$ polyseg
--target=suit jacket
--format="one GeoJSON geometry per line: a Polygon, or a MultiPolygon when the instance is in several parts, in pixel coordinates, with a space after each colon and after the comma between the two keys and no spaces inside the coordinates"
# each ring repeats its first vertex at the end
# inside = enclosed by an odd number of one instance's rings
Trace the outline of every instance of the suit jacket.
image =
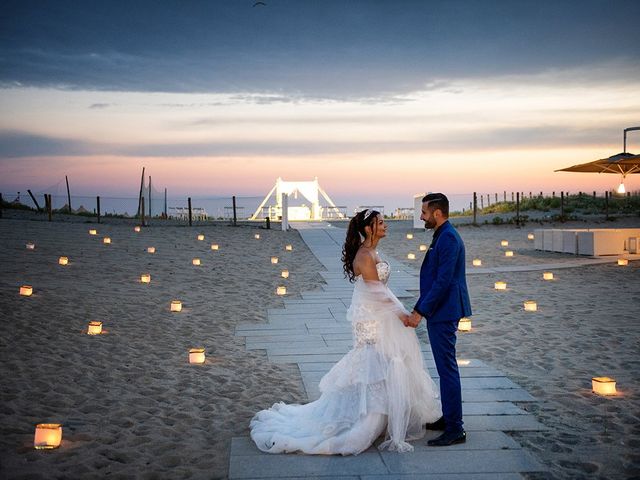
{"type": "Polygon", "coordinates": [[[414,309],[424,317],[430,323],[452,321],[456,322],[461,318],[472,314],[465,274],[465,251],[464,244],[458,233],[450,223],[447,221],[438,228],[437,236],[430,247],[420,269],[420,296],[414,309]]]}

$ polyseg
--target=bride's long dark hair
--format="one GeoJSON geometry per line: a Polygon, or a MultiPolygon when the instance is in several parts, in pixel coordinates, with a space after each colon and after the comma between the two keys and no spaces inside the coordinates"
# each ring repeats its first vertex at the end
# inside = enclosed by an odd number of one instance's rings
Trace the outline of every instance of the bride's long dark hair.
{"type": "Polygon", "coordinates": [[[377,226],[377,217],[380,212],[373,210],[363,210],[355,215],[350,221],[347,231],[345,241],[342,252],[343,269],[346,276],[352,284],[355,280],[355,275],[353,265],[354,260],[358,250],[364,238],[366,238],[365,227],[370,226],[375,234],[377,226]],[[365,220],[365,213],[367,217],[365,220]]]}

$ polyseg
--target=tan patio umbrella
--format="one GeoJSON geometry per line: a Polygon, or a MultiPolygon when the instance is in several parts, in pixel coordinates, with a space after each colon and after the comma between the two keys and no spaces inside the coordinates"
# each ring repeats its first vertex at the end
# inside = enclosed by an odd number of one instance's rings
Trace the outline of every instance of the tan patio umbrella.
{"type": "Polygon", "coordinates": [[[627,131],[640,130],[640,127],[631,127],[624,130],[624,151],[620,153],[607,158],[598,160],[561,169],[555,171],[583,172],[592,173],[612,173],[622,175],[622,180],[617,191],[619,193],[625,193],[624,180],[627,175],[632,174],[640,174],[640,155],[633,154],[626,151],[626,135],[627,131]]]}

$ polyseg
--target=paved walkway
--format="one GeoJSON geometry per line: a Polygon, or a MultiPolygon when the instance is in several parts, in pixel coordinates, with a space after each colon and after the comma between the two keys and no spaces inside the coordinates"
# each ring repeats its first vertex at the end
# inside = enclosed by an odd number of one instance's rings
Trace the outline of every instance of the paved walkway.
{"type": "MultiPolygon", "coordinates": [[[[402,454],[379,451],[373,447],[357,456],[315,456],[295,454],[277,455],[261,453],[248,437],[232,438],[229,472],[230,479],[310,478],[325,479],[443,479],[521,479],[521,472],[546,471],[545,467],[504,432],[547,429],[531,415],[512,402],[534,402],[535,398],[496,369],[476,359],[460,359],[465,428],[468,432],[468,440],[465,444],[448,447],[425,447],[425,440],[414,442],[415,452],[402,454]]],[[[331,227],[327,224],[295,224],[303,239],[327,270],[321,273],[326,282],[321,291],[303,293],[301,299],[285,299],[285,309],[268,309],[268,323],[259,325],[246,323],[237,325],[236,335],[246,337],[246,348],[266,350],[269,361],[276,363],[297,363],[310,402],[319,396],[318,381],[351,347],[351,329],[345,318],[353,287],[344,278],[339,257],[346,230],[331,227]]],[[[390,285],[397,297],[414,297],[418,282],[417,271],[394,262],[390,285]]],[[[425,362],[434,380],[438,381],[429,345],[422,346],[425,362]]],[[[427,439],[436,436],[439,432],[429,432],[427,439]]]]}

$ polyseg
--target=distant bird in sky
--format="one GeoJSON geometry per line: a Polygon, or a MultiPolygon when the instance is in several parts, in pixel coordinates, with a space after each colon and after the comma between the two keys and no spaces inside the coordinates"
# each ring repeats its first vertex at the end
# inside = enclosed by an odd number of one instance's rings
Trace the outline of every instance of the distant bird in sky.
{"type": "Polygon", "coordinates": [[[258,1],[253,4],[253,7],[260,6],[266,6],[266,3],[265,3],[261,1],[258,1]]]}

